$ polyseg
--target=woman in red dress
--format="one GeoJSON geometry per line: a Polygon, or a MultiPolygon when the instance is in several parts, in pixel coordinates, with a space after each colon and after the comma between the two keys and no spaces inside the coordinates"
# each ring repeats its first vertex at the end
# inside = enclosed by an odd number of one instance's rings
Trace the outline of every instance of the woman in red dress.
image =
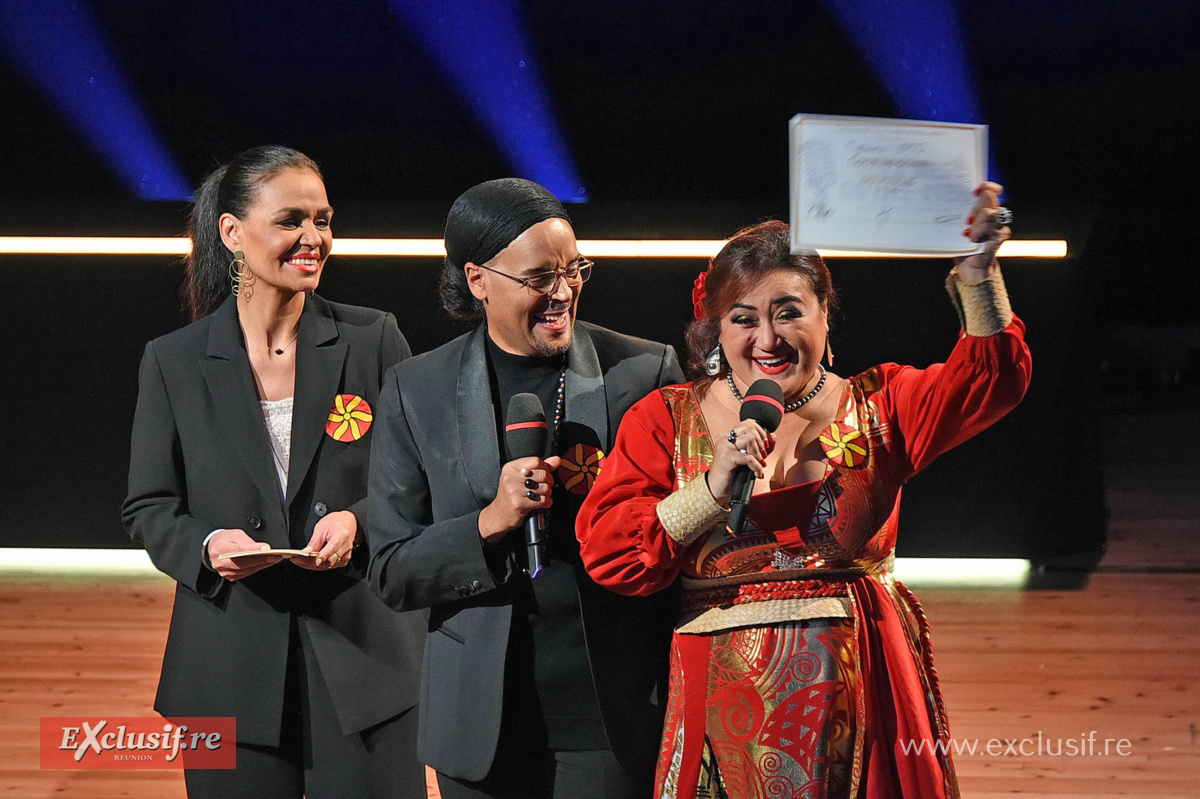
{"type": "Polygon", "coordinates": [[[671,688],[656,781],[660,797],[920,797],[956,797],[959,792],[947,746],[950,739],[929,645],[928,626],[916,598],[892,576],[901,486],[939,455],[991,425],[1021,401],[1028,384],[1031,360],[994,256],[1010,229],[996,223],[1000,186],[986,182],[978,190],[967,234],[986,245],[982,253],[957,260],[946,284],[964,330],[945,363],[922,369],[885,363],[846,379],[826,371],[828,316],[835,299],[828,270],[818,255],[791,255],[787,224],[767,221],[731,238],[698,281],[693,296],[696,320],[687,331],[695,382],[662,388],[631,408],[576,523],[584,564],[595,581],[619,593],[643,595],[664,589],[683,574],[685,604],[672,647],[671,688]],[[755,421],[739,421],[740,400],[752,383],[766,377],[780,384],[786,408],[777,431],[768,435],[755,421]],[[725,528],[732,478],[738,466],[749,466],[757,478],[746,528],[736,537],[725,528]]]}

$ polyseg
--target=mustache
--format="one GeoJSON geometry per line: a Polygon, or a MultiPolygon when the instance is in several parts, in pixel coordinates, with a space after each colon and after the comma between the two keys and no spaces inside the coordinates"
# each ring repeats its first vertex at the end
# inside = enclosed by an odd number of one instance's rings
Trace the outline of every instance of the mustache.
{"type": "Polygon", "coordinates": [[[550,312],[551,313],[570,310],[572,303],[569,301],[551,300],[546,307],[543,312],[544,313],[550,312]]]}

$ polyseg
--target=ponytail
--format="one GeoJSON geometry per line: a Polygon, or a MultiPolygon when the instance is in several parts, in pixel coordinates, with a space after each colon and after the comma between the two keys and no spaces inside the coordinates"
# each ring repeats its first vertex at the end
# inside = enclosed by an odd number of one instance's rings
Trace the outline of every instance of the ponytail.
{"type": "Polygon", "coordinates": [[[265,183],[287,168],[309,169],[321,177],[320,169],[312,159],[290,148],[272,145],[250,149],[239,154],[229,164],[219,167],[207,176],[197,191],[190,211],[187,232],[192,245],[190,254],[185,258],[185,281],[181,293],[190,318],[195,321],[209,314],[230,294],[231,286],[228,271],[233,255],[222,242],[219,225],[220,217],[227,212],[243,220],[265,183]]]}

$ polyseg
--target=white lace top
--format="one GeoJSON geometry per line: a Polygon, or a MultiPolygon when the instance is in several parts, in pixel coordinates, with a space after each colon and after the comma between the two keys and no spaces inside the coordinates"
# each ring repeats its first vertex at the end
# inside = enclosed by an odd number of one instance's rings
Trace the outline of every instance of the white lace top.
{"type": "Polygon", "coordinates": [[[268,433],[278,477],[283,493],[287,494],[288,472],[290,457],[291,433],[294,397],[290,397],[276,401],[260,401],[266,428],[268,433]]]}

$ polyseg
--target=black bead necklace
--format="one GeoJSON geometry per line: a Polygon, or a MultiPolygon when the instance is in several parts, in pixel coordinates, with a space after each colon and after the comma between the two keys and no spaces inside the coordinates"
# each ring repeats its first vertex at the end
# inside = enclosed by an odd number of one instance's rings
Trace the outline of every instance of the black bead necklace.
{"type": "MultiPolygon", "coordinates": [[[[818,363],[818,369],[822,373],[815,387],[807,394],[801,398],[790,403],[785,404],[784,408],[785,412],[791,412],[797,410],[815,397],[822,388],[826,381],[827,376],[827,372],[825,368],[822,364],[818,363]]],[[[727,374],[727,383],[736,400],[740,403],[743,401],[743,397],[736,387],[732,374],[732,369],[727,374]]]]}

